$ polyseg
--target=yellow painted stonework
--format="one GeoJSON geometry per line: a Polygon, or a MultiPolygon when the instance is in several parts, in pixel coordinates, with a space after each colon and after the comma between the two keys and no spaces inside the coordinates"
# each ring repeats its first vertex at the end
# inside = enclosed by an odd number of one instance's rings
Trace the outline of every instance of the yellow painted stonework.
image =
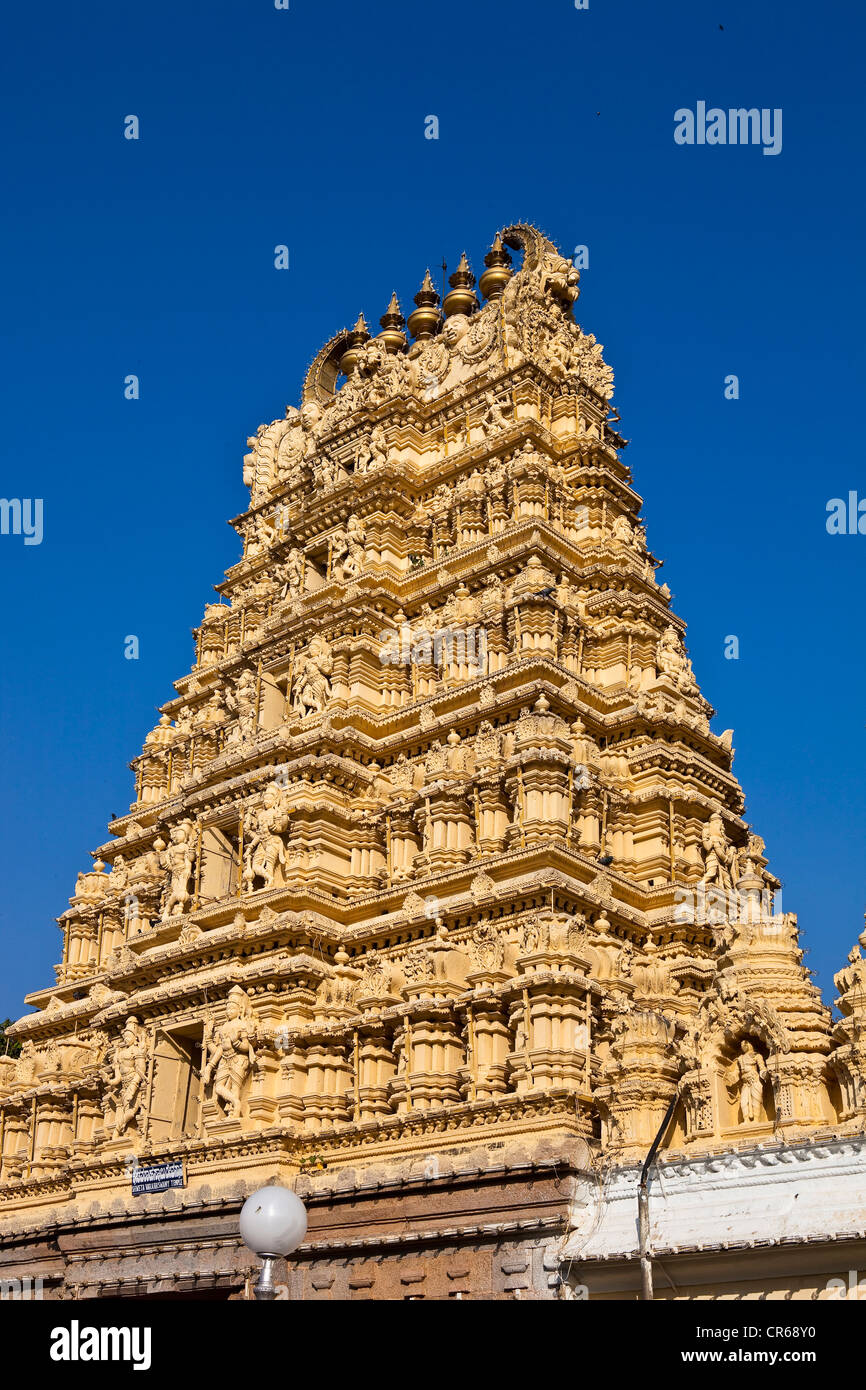
{"type": "Polygon", "coordinates": [[[352,1169],[437,1177],[437,1155],[470,1150],[492,1169],[508,1154],[543,1155],[563,1146],[586,1167],[644,1156],[675,1091],[680,1097],[666,1148],[691,1153],[861,1130],[866,1110],[862,1037],[866,998],[859,948],[837,979],[844,1017],[835,1028],[803,964],[795,917],[772,914],[774,879],[733,771],[731,733],[716,735],[642,525],[601,346],[574,322],[578,272],[531,226],[500,232],[477,285],[464,257],[442,307],[428,273],[406,324],[394,297],[374,337],[362,320],[326,343],[308,371],[300,407],[256,431],[243,464],[251,507],[232,522],[244,545],[197,630],[196,659],[135,760],[136,798],[79,880],[61,920],[63,951],[55,985],[28,997],[35,1011],[14,1025],[22,1056],[1,1058],[2,1206],[7,1231],[127,1203],[131,1166],[183,1159],[188,1197],[352,1169]]]}

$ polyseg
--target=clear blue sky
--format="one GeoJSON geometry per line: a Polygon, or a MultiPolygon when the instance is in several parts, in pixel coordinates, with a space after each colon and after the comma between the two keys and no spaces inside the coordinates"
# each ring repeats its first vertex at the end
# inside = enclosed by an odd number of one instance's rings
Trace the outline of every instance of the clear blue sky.
{"type": "Polygon", "coordinates": [[[688,629],[693,666],[723,729],[732,725],[749,817],[763,837],[826,993],[861,925],[864,903],[864,536],[828,536],[826,500],[866,489],[862,442],[864,362],[862,4],[789,0],[592,0],[586,12],[563,0],[420,4],[293,0],[287,13],[265,0],[73,5],[50,2],[6,10],[0,64],[1,159],[5,209],[0,247],[4,496],[44,498],[44,543],[1,536],[2,866],[0,1016],[20,1014],[23,992],[50,984],[61,947],[56,918],[112,813],[127,809],[134,785],[126,765],[194,656],[190,630],[239,547],[225,520],[245,506],[240,467],[246,436],[297,399],[305,366],[321,344],[361,310],[375,322],[394,288],[407,306],[427,267],[467,252],[476,267],[498,225],[533,220],[565,248],[590,247],[577,318],[605,344],[650,540],[688,629]],[[697,104],[783,109],[783,152],[674,144],[674,112],[697,104]],[[123,400],[126,374],[140,375],[141,400],[123,400]],[[290,247],[290,270],[274,270],[274,245],[290,247]],[[140,660],[123,659],[125,635],[139,635],[140,660]],[[127,114],[140,117],[140,141],[122,138],[127,114]],[[740,400],[724,400],[725,375],[739,376],[740,400]],[[726,635],[740,637],[739,661],[723,659],[726,635]],[[439,116],[440,140],[424,140],[426,115],[439,116]]]}

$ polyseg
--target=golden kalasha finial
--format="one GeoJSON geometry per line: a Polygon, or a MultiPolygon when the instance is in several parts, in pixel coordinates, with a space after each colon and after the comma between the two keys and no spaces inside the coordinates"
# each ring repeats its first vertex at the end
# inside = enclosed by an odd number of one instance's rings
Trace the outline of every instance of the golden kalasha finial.
{"type": "Polygon", "coordinates": [[[428,268],[419,291],[414,297],[414,302],[418,307],[409,315],[408,322],[409,331],[416,340],[428,340],[438,331],[442,319],[439,296],[434,285],[428,268]]]}
{"type": "Polygon", "coordinates": [[[406,325],[395,292],[393,292],[385,314],[379,319],[383,331],[377,336],[389,352],[395,353],[405,348],[407,342],[404,330],[406,325]]]}
{"type": "Polygon", "coordinates": [[[485,269],[479,280],[479,289],[486,300],[493,300],[499,298],[512,274],[512,259],[508,251],[503,247],[499,233],[497,233],[490,250],[484,257],[485,269]]]}
{"type": "Polygon", "coordinates": [[[474,290],[475,278],[471,270],[464,250],[456,270],[448,279],[452,288],[445,298],[443,309],[447,318],[456,314],[470,315],[478,309],[479,303],[474,290]]]}
{"type": "Polygon", "coordinates": [[[361,346],[370,339],[370,333],[362,312],[361,312],[349,337],[349,347],[340,360],[340,371],[348,377],[354,369],[357,362],[361,346]]]}

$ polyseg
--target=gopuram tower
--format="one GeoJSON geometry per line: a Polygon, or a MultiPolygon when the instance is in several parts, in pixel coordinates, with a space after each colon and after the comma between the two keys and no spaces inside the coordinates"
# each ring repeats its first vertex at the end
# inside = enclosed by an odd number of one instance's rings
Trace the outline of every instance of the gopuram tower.
{"type": "Polygon", "coordinates": [[[255,1261],[239,1243],[236,1214],[245,1195],[270,1180],[295,1187],[309,1208],[310,1233],[285,1276],[292,1298],[567,1297],[594,1263],[611,1294],[615,1259],[635,1270],[634,1249],[600,1233],[620,1200],[624,1231],[634,1232],[634,1174],[662,1126],[662,1155],[707,1196],[710,1173],[783,1170],[782,1154],[855,1154],[866,1115],[865,988],[859,948],[838,977],[843,1017],[835,1026],[803,964],[795,917],[774,912],[775,879],[732,770],[732,732],[714,733],[657,560],[648,548],[601,346],[574,321],[579,274],[534,227],[516,224],[496,236],[477,283],[464,255],[441,303],[428,271],[406,320],[394,295],[374,334],[362,317],[323,346],[306,375],[300,407],[256,431],[243,464],[250,508],[231,522],[243,545],[197,629],[195,658],[134,761],[135,799],[79,878],[61,919],[62,963],[13,1030],[21,1056],[0,1058],[2,1276],[20,1269],[43,1277],[47,1297],[176,1293],[242,1298],[255,1261]],[[137,1194],[141,1171],[174,1164],[183,1186],[137,1194]]]}

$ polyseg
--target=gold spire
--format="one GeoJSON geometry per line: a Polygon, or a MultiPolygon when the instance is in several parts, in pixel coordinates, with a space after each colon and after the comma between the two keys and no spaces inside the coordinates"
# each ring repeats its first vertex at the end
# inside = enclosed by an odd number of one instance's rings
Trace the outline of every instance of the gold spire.
{"type": "Polygon", "coordinates": [[[404,330],[406,325],[395,291],[392,295],[385,313],[379,320],[383,331],[378,336],[389,352],[397,352],[405,348],[407,342],[404,330]]]}
{"type": "Polygon", "coordinates": [[[457,268],[448,279],[452,289],[446,296],[443,307],[446,317],[456,314],[464,314],[469,315],[476,311],[479,306],[477,297],[474,290],[475,278],[471,270],[464,250],[457,268]]]}
{"type": "Polygon", "coordinates": [[[349,346],[340,361],[340,371],[348,377],[354,369],[357,362],[361,346],[370,339],[370,333],[362,311],[349,335],[349,346]]]}
{"type": "Polygon", "coordinates": [[[512,274],[512,258],[502,244],[500,235],[497,233],[490,250],[484,257],[485,269],[480,278],[479,287],[485,299],[490,300],[499,298],[512,274]]]}
{"type": "Polygon", "coordinates": [[[414,297],[414,302],[418,306],[408,317],[408,328],[413,337],[418,340],[429,340],[438,330],[442,319],[439,297],[434,285],[428,268],[419,291],[414,297]]]}

